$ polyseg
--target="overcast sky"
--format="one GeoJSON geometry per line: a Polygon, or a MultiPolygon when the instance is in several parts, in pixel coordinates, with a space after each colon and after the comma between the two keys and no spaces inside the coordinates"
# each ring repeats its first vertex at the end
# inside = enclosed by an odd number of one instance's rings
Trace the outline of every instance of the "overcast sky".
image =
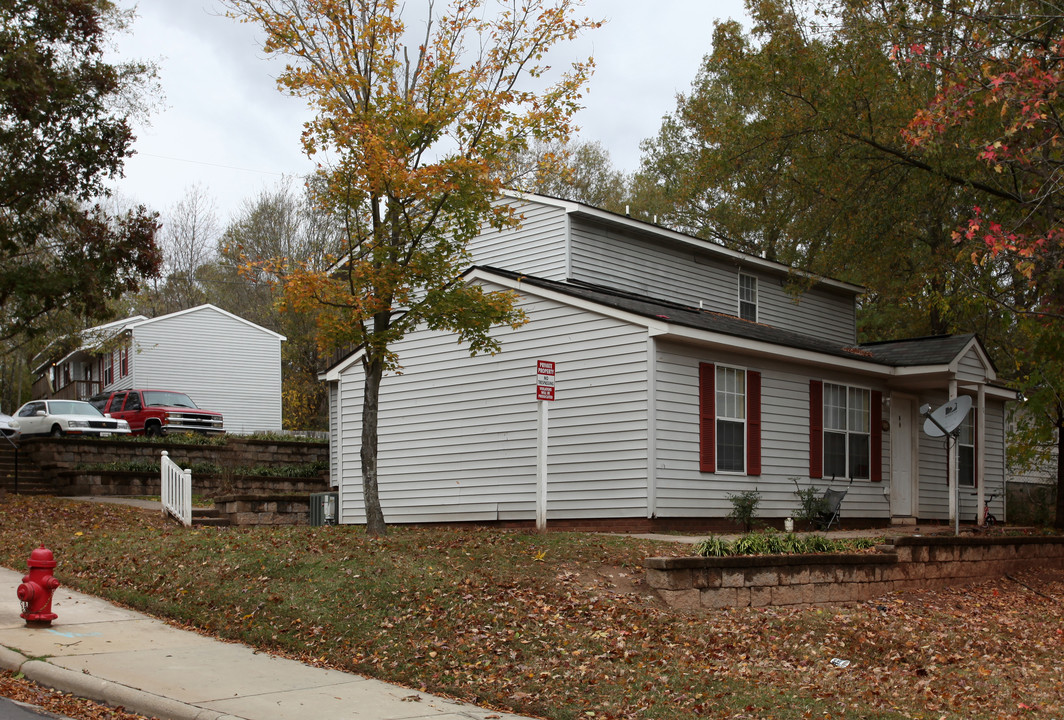
{"type": "MultiPolygon", "coordinates": [[[[131,33],[115,38],[120,56],[155,61],[163,96],[148,125],[137,125],[136,155],[126,163],[126,178],[117,185],[122,201],[143,203],[163,213],[196,184],[216,199],[220,221],[224,224],[246,199],[290,176],[305,175],[314,166],[301,152],[300,135],[303,122],[311,116],[302,100],[281,94],[274,85],[280,63],[266,59],[254,27],[225,18],[215,0],[141,0],[131,33]]],[[[687,91],[710,44],[714,19],[745,19],[741,0],[585,0],[586,15],[607,20],[606,26],[587,34],[565,53],[595,56],[597,68],[577,121],[582,139],[602,141],[618,168],[630,172],[639,166],[639,142],[656,134],[663,115],[675,109],[675,93],[687,91]]]]}

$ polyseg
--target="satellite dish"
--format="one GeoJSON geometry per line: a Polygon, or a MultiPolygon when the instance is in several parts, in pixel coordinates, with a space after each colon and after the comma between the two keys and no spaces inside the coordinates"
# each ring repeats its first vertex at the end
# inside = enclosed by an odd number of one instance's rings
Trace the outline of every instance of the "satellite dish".
{"type": "Polygon", "coordinates": [[[919,410],[926,418],[923,429],[926,434],[932,437],[941,437],[947,434],[952,435],[959,427],[970,410],[972,405],[971,397],[962,395],[946,403],[934,411],[930,413],[930,405],[925,405],[919,410]]]}

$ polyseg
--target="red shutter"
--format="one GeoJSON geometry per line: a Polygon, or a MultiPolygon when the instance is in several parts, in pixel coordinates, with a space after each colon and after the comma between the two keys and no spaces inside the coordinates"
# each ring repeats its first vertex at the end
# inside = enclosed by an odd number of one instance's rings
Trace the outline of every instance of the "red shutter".
{"type": "Polygon", "coordinates": [[[700,437],[699,467],[701,472],[715,473],[715,365],[707,363],[699,363],[699,403],[700,437]]]}
{"type": "Polygon", "coordinates": [[[747,399],[747,475],[756,476],[761,476],[761,373],[756,371],[747,371],[746,375],[747,379],[746,395],[747,399]]]}
{"type": "Polygon", "coordinates": [[[882,392],[873,390],[871,394],[870,423],[870,481],[875,482],[882,482],[883,423],[882,418],[882,392]]]}
{"type": "Polygon", "coordinates": [[[819,479],[823,477],[823,382],[818,380],[810,380],[809,399],[810,406],[809,411],[809,475],[811,479],[819,479]]]}

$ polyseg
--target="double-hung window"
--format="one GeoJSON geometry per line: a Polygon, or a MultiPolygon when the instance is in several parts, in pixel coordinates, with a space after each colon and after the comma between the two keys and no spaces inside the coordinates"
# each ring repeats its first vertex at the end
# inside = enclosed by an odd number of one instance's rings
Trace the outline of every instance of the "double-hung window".
{"type": "Polygon", "coordinates": [[[739,317],[745,320],[756,322],[758,317],[757,300],[757,281],[756,277],[742,273],[738,274],[738,301],[739,317]]]}
{"type": "Polygon", "coordinates": [[[743,473],[758,477],[761,473],[761,372],[702,362],[699,366],[699,395],[700,437],[699,468],[701,472],[743,473]]]}
{"type": "Polygon", "coordinates": [[[976,445],[974,416],[975,410],[967,414],[958,429],[957,444],[957,452],[958,484],[962,486],[972,487],[976,486],[975,471],[975,457],[976,445]]]}
{"type": "Polygon", "coordinates": [[[728,367],[716,366],[716,428],[717,470],[724,472],[745,472],[746,406],[746,374],[744,370],[728,367]]]}
{"type": "Polygon", "coordinates": [[[823,442],[824,475],[869,480],[871,461],[871,397],[868,389],[825,383],[823,387],[823,411],[824,415],[823,442]]]}

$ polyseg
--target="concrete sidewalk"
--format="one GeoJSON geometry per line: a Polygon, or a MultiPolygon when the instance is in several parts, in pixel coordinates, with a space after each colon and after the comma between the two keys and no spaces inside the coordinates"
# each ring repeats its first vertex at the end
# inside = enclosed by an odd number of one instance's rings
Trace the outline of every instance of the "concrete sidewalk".
{"type": "Polygon", "coordinates": [[[0,567],[0,667],[21,671],[27,678],[46,686],[165,720],[289,720],[345,718],[372,720],[524,720],[518,716],[491,711],[351,674],[311,666],[175,628],[137,612],[120,608],[100,599],[59,587],[52,606],[58,617],[49,628],[28,627],[19,616],[21,609],[15,592],[24,574],[0,567]]]}

